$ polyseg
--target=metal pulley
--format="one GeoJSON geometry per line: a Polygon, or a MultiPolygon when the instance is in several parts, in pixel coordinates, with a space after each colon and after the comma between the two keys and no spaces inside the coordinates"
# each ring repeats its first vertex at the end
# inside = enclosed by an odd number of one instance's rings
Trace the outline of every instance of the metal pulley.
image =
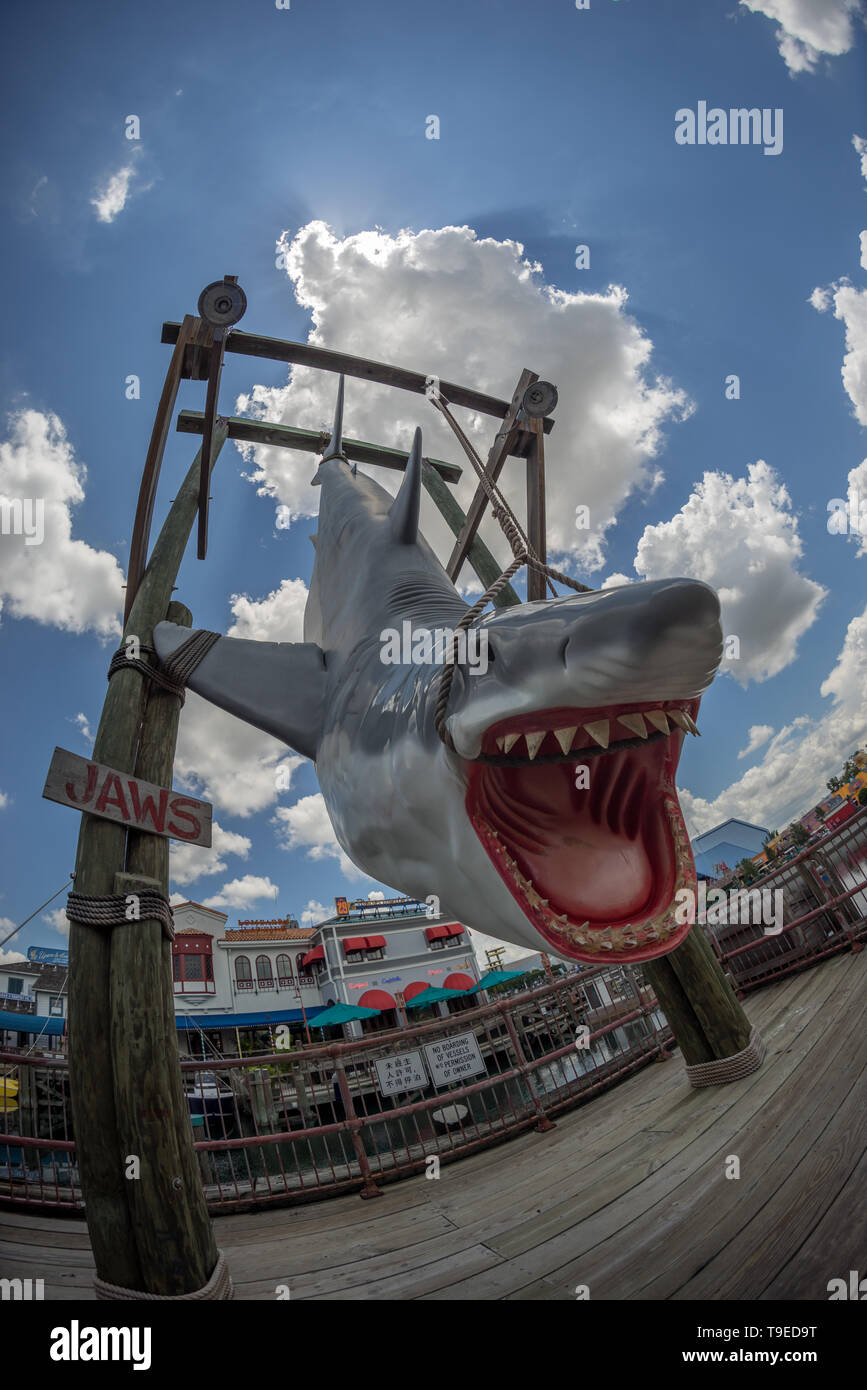
{"type": "Polygon", "coordinates": [[[522,406],[527,415],[533,418],[542,418],[551,414],[558,402],[558,395],[557,388],[547,381],[537,380],[527,387],[522,398],[522,406]]]}
{"type": "Polygon", "coordinates": [[[236,276],[225,276],[222,280],[213,282],[204,288],[198,299],[198,315],[214,328],[227,328],[237,323],[243,316],[247,307],[247,300],[244,290],[238,285],[236,276]]]}

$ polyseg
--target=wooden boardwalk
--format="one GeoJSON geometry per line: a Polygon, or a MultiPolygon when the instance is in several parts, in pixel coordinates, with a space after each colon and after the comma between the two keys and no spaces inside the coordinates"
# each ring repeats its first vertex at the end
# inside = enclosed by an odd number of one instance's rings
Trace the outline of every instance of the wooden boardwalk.
{"type": "MultiPolygon", "coordinates": [[[[574,1299],[576,1286],[588,1285],[591,1299],[827,1299],[827,1281],[867,1265],[867,1111],[864,1088],[867,1055],[867,953],[842,956],[761,992],[746,1004],[765,1039],[769,1056],[760,1071],[732,1085],[695,1091],[686,1084],[680,1058],[652,1065],[596,1100],[559,1118],[552,1132],[526,1134],[494,1149],[443,1167],[438,1181],[417,1176],[386,1187],[381,1198],[367,1201],[349,1195],[309,1206],[218,1218],[215,1228],[241,1299],[275,1299],[278,1285],[288,1285],[292,1299],[448,1299],[452,1300],[574,1299]],[[740,1160],[740,1178],[725,1176],[729,1155],[740,1160]]],[[[46,1299],[89,1298],[92,1264],[86,1231],[81,1223],[0,1210],[0,1276],[44,1278],[46,1299]]]]}

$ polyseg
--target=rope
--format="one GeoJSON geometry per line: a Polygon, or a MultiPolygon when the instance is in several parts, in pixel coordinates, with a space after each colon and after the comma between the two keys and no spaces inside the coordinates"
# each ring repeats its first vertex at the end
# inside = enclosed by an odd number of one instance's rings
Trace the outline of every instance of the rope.
{"type": "MultiPolygon", "coordinates": [[[[465,614],[455,630],[455,634],[469,629],[487,606],[524,565],[543,574],[554,597],[559,597],[550,581],[555,580],[578,592],[587,593],[595,591],[564,574],[540,559],[514,512],[440,394],[432,394],[429,398],[450,425],[475,469],[494,516],[509,542],[514,558],[512,563],[465,614]]],[[[446,726],[446,713],[457,664],[457,644],[453,639],[448,658],[444,663],[440,679],[434,718],[436,732],[443,743],[454,751],[454,745],[446,726]]]]}
{"type": "MultiPolygon", "coordinates": [[[[202,629],[195,632],[183,642],[170,658],[158,665],[152,665],[139,659],[128,657],[123,649],[118,650],[112,658],[108,672],[109,679],[120,670],[129,669],[137,671],[158,687],[176,696],[184,705],[188,680],[213,645],[218,641],[221,634],[202,629]]],[[[140,650],[156,658],[157,654],[153,647],[142,644],[140,650]]]]}
{"type": "Polygon", "coordinates": [[[749,1042],[746,1048],[731,1056],[685,1067],[687,1077],[691,1085],[696,1088],[723,1084],[740,1079],[759,1069],[765,1058],[765,1045],[755,1025],[751,1029],[749,1042]]]}
{"type": "Polygon", "coordinates": [[[66,914],[68,919],[78,924],[102,928],[129,925],[131,921],[157,920],[161,922],[166,938],[174,940],[173,912],[170,904],[163,894],[151,889],[141,889],[133,895],[139,899],[140,918],[130,919],[127,915],[127,895],[91,896],[71,891],[67,901],[66,914]]]}
{"type": "Polygon", "coordinates": [[[218,1249],[218,1260],[207,1283],[200,1289],[189,1293],[177,1295],[161,1295],[127,1288],[104,1281],[95,1276],[93,1286],[98,1300],[175,1301],[230,1300],[234,1298],[234,1290],[224,1252],[218,1249]]]}
{"type": "Polygon", "coordinates": [[[220,638],[221,634],[203,629],[196,631],[178,647],[171,657],[162,663],[163,669],[172,681],[178,682],[181,687],[186,686],[192,674],[213,646],[220,638]]]}
{"type": "MultiPolygon", "coordinates": [[[[123,649],[119,649],[113,656],[107,674],[109,681],[119,670],[134,670],[160,688],[177,696],[182,705],[186,699],[184,686],[170,679],[157,667],[139,659],[129,657],[123,649]]],[[[140,650],[156,656],[155,649],[142,644],[140,650]]]]}

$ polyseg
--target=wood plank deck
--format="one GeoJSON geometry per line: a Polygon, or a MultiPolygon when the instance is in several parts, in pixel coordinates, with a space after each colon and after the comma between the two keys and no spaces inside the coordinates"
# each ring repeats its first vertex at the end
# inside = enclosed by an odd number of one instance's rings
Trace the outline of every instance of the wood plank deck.
{"type": "MultiPolygon", "coordinates": [[[[686,1084],[680,1059],[651,1066],[587,1105],[560,1117],[552,1132],[525,1134],[494,1149],[443,1167],[438,1181],[416,1176],[384,1188],[382,1198],[365,1202],[352,1195],[309,1206],[218,1218],[215,1227],[240,1299],[273,1300],[278,1285],[289,1285],[292,1299],[572,1300],[578,1285],[588,1285],[591,1299],[827,1299],[827,1281],[865,1267],[867,1150],[867,953],[842,956],[769,988],[746,1003],[769,1049],[763,1068],[738,1083],[695,1091],[686,1084]],[[725,1176],[733,1156],[741,1163],[738,1179],[725,1176]]],[[[0,1276],[44,1279],[46,1299],[90,1299],[93,1266],[85,1227],[74,1221],[0,1210],[0,1276]]]]}

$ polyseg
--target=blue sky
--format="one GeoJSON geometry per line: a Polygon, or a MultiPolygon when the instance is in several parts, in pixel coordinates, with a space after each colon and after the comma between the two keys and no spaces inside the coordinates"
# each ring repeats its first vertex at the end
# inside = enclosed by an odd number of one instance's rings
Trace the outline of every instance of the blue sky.
{"type": "MultiPolygon", "coordinates": [[[[159,344],[161,322],[192,312],[203,284],[234,272],[250,301],[242,329],[282,337],[318,341],[451,376],[507,397],[525,364],[558,383],[561,401],[548,452],[553,544],[562,562],[592,585],[693,572],[722,590],[726,633],[739,635],[742,654],[713,685],[680,770],[684,809],[695,832],[732,813],[774,827],[816,800],[827,777],[867,735],[866,541],[827,533],[827,503],[853,487],[867,498],[867,293],[860,235],[867,223],[864,15],[853,0],[737,4],[732,0],[592,0],[587,11],[561,0],[412,6],[387,0],[236,4],[46,6],[16,14],[6,28],[16,56],[1,96],[6,137],[2,202],[6,331],[0,356],[0,493],[48,498],[43,545],[0,535],[3,874],[0,918],[17,923],[65,879],[73,864],[79,817],[39,797],[54,744],[86,755],[101,710],[142,463],[170,349],[159,344]],[[708,107],[783,110],[783,149],[676,144],[675,111],[708,107]],[[577,504],[591,506],[590,536],[570,525],[577,504]],[[725,378],[740,376],[740,399],[725,399],[725,378]],[[576,268],[576,245],[590,246],[590,268],[576,268]],[[128,375],[140,377],[140,400],[125,398],[128,375]],[[139,116],[140,139],[125,138],[127,116],[139,116]]],[[[288,760],[289,786],[277,791],[278,746],[190,699],[184,714],[176,780],[212,799],[223,839],[208,858],[178,857],[175,891],[245,918],[308,912],[381,887],[354,873],[329,833],[311,764],[288,760]]],[[[316,499],[309,456],[247,456],[227,444],[216,469],[208,561],[185,560],[178,588],[199,626],[293,639],[311,569],[316,499]]],[[[220,405],[317,428],[330,417],[334,380],[228,355],[220,405]]],[[[458,461],[455,447],[423,400],[348,383],[347,434],[398,445],[421,423],[429,452],[458,461]]],[[[156,522],[195,452],[190,438],[170,435],[156,522]]],[[[10,946],[63,945],[58,917],[36,919],[10,946]]],[[[179,406],[203,409],[204,386],[184,382],[179,406]]],[[[428,512],[422,526],[442,556],[446,533],[428,512]]],[[[465,421],[481,446],[493,422],[465,421]]]]}

